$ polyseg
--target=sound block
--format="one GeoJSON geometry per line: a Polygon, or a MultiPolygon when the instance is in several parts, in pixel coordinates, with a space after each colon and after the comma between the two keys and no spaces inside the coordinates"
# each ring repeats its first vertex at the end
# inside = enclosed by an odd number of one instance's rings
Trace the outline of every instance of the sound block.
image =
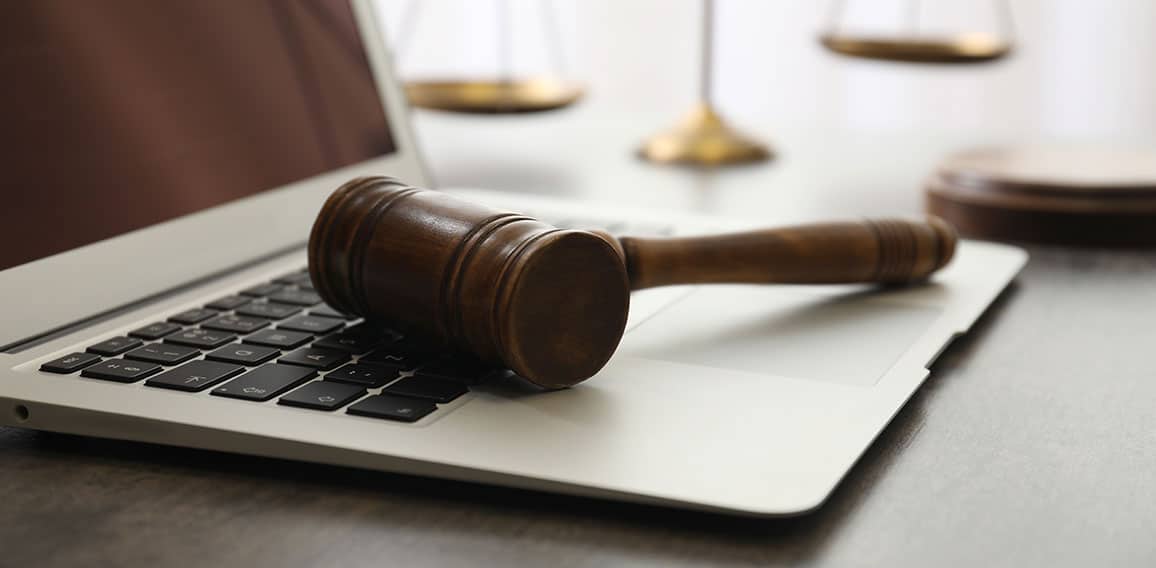
{"type": "Polygon", "coordinates": [[[944,161],[925,184],[927,211],[952,223],[963,235],[982,239],[1092,246],[1145,247],[1156,246],[1156,148],[1115,149],[1098,147],[1057,146],[1053,147],[1016,147],[975,149],[957,154],[944,161]]]}

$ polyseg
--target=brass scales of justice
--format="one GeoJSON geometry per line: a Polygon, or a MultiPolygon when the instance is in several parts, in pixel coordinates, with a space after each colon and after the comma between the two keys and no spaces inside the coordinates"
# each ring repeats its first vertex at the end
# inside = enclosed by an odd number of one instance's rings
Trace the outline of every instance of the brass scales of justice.
{"type": "MultiPolygon", "coordinates": [[[[576,102],[584,95],[582,86],[564,78],[565,62],[559,42],[559,30],[555,8],[550,0],[541,11],[555,73],[516,79],[511,76],[512,49],[510,43],[511,18],[509,0],[498,0],[499,74],[493,79],[407,81],[405,87],[410,103],[416,107],[463,113],[494,114],[538,112],[563,108],[576,102]]],[[[920,31],[922,0],[907,0],[908,29],[882,34],[863,34],[843,30],[848,0],[833,0],[825,32],[820,34],[819,41],[829,52],[853,58],[904,63],[967,65],[987,63],[1002,59],[1012,52],[1014,29],[1010,0],[993,0],[992,5],[998,25],[997,32],[966,32],[950,34],[925,34],[920,31]]],[[[738,131],[721,116],[713,101],[713,81],[715,0],[704,0],[699,66],[699,101],[677,126],[648,138],[637,150],[641,158],[658,163],[710,166],[759,162],[770,159],[774,155],[767,145],[738,131]]],[[[399,59],[418,20],[420,0],[410,0],[402,11],[402,25],[395,51],[399,59]]]]}
{"type": "MultiPolygon", "coordinates": [[[[541,112],[566,107],[578,101],[584,94],[583,86],[565,78],[567,66],[560,41],[561,33],[553,0],[539,0],[544,3],[540,13],[553,73],[521,78],[513,78],[512,13],[508,0],[497,0],[497,52],[498,68],[496,77],[477,79],[428,79],[405,81],[405,91],[411,105],[422,108],[470,114],[507,114],[541,112]]],[[[409,0],[402,8],[400,19],[402,25],[394,48],[395,58],[400,60],[407,51],[413,31],[418,23],[421,7],[429,1],[409,0]]]]}

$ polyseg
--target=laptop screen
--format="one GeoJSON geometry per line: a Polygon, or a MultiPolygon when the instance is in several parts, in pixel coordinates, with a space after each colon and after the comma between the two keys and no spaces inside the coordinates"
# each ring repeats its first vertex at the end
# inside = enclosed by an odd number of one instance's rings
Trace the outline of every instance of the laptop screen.
{"type": "Polygon", "coordinates": [[[97,3],[68,0],[18,0],[0,5],[0,183],[4,197],[0,210],[0,270],[389,153],[396,149],[348,0],[105,0],[97,3]]]}

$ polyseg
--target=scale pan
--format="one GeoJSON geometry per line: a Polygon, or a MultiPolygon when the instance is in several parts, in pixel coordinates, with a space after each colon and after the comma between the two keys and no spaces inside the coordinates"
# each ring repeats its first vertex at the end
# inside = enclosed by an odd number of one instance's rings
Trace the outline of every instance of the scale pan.
{"type": "Polygon", "coordinates": [[[538,112],[558,109],[576,102],[583,94],[583,89],[575,84],[552,78],[531,78],[514,80],[438,81],[412,81],[406,83],[405,90],[411,104],[418,107],[463,113],[486,114],[505,114],[538,112]]]}
{"type": "Polygon", "coordinates": [[[960,64],[981,63],[997,60],[1009,54],[1012,48],[1009,42],[992,35],[979,33],[940,37],[924,36],[877,36],[838,34],[825,34],[820,37],[821,43],[830,51],[851,57],[889,61],[948,64],[960,64]]]}

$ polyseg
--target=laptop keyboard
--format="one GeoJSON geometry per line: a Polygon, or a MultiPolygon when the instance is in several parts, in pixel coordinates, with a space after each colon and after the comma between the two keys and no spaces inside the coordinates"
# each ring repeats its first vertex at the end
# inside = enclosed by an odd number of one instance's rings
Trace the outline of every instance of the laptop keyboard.
{"type": "Polygon", "coordinates": [[[394,421],[414,422],[455,400],[496,369],[475,362],[448,358],[395,332],[339,312],[321,302],[303,269],[183,312],[134,330],[124,336],[107,339],[41,365],[41,371],[123,383],[143,383],[146,387],[196,393],[207,391],[210,395],[260,403],[276,399],[277,404],[324,412],[345,410],[348,414],[394,421]]]}
{"type": "MultiPolygon", "coordinates": [[[[42,364],[39,371],[119,383],[138,383],[148,387],[260,403],[276,400],[276,404],[319,412],[343,412],[355,416],[401,422],[415,422],[467,394],[470,388],[502,370],[470,360],[440,353],[393,330],[339,312],[323,303],[313,288],[307,271],[300,269],[132,330],[124,336],[108,338],[42,364]]],[[[601,227],[616,233],[663,235],[672,233],[669,227],[610,225],[585,218],[555,221],[556,226],[601,227]]]]}

